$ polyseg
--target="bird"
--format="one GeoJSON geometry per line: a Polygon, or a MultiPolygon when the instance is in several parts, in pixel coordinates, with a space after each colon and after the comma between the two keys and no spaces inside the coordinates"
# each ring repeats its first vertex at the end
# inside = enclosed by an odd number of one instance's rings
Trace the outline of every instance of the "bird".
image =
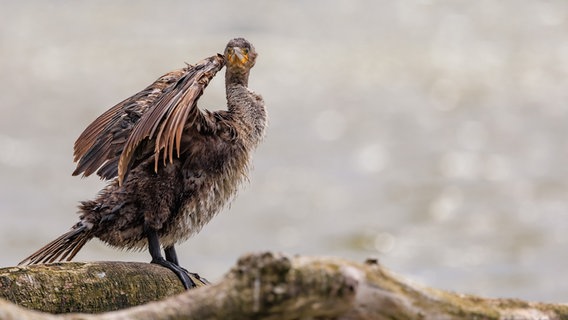
{"type": "Polygon", "coordinates": [[[78,163],[73,175],[88,176],[95,173],[108,183],[93,200],[81,201],[79,207],[79,220],[70,230],[21,261],[20,265],[38,264],[72,260],[82,247],[91,239],[97,238],[111,247],[129,250],[149,250],[152,262],[171,270],[176,274],[186,289],[197,286],[180,265],[174,246],[192,237],[234,198],[240,185],[247,180],[253,152],[264,137],[268,121],[263,97],[248,88],[250,70],[255,65],[257,53],[253,45],[244,38],[234,38],[228,42],[223,54],[218,54],[165,74],[143,90],[117,104],[94,120],[80,135],[74,145],[74,161],[78,163]],[[225,76],[226,108],[215,111],[198,108],[197,103],[210,81],[222,67],[226,67],[225,76]]]}

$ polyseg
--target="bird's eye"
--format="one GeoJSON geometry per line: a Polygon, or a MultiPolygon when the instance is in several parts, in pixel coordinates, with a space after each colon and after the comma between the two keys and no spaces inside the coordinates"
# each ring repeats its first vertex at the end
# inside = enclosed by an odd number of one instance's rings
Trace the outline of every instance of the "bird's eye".
{"type": "Polygon", "coordinates": [[[248,54],[249,52],[250,51],[246,48],[242,48],[244,49],[242,50],[244,54],[248,54]]]}

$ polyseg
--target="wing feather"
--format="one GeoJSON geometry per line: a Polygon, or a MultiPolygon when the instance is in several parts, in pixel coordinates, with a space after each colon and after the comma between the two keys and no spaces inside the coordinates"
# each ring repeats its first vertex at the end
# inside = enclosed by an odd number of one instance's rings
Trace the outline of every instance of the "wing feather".
{"type": "Polygon", "coordinates": [[[121,184],[132,166],[140,158],[154,156],[156,171],[162,151],[164,163],[173,161],[174,153],[179,157],[181,140],[185,126],[197,124],[199,118],[204,116],[197,107],[197,101],[212,78],[224,65],[223,55],[217,55],[200,61],[196,65],[173,71],[161,77],[145,89],[109,109],[88,126],[75,142],[74,158],[78,165],[73,175],[82,174],[87,176],[95,172],[104,179],[111,179],[117,176],[121,184]]]}
{"type": "Polygon", "coordinates": [[[203,116],[197,107],[197,101],[212,78],[224,65],[223,55],[217,55],[204,60],[197,64],[186,74],[181,77],[173,88],[167,92],[158,100],[153,108],[140,119],[129,138],[119,159],[118,168],[119,183],[122,183],[132,160],[132,156],[139,143],[145,139],[154,139],[154,148],[155,168],[157,172],[160,156],[163,150],[163,159],[164,163],[173,161],[173,152],[175,147],[179,154],[182,133],[190,114],[195,115],[191,118],[195,123],[196,117],[203,116]]]}
{"type": "MultiPolygon", "coordinates": [[[[79,137],[75,143],[74,154],[75,162],[79,161],[73,175],[77,175],[83,173],[83,176],[88,176],[95,172],[99,167],[104,166],[119,156],[126,141],[132,129],[143,113],[144,113],[150,108],[152,103],[163,93],[163,91],[173,84],[186,72],[185,69],[180,69],[164,75],[142,91],[126,99],[108,110],[91,123],[79,137]]],[[[96,172],[104,179],[112,179],[117,175],[104,175],[103,172],[96,172]]]]}

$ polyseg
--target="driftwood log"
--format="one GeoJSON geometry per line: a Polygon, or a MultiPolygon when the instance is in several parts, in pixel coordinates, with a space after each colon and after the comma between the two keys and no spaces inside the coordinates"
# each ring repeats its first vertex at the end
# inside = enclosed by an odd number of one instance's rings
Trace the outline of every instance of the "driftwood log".
{"type": "Polygon", "coordinates": [[[0,268],[0,295],[4,300],[0,299],[0,320],[13,319],[244,319],[516,319],[568,319],[568,304],[533,303],[514,299],[492,299],[453,293],[412,284],[393,274],[372,260],[361,264],[336,258],[294,257],[270,253],[244,255],[219,283],[201,287],[185,292],[174,274],[157,266],[141,263],[102,262],[92,263],[60,263],[40,266],[0,268]],[[77,313],[55,314],[33,311],[28,308],[50,312],[83,312],[77,313]]]}

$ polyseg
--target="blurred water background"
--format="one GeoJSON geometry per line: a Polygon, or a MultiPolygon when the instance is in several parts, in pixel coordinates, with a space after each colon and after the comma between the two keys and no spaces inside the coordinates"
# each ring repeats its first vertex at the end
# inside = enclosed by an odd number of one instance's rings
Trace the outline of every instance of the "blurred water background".
{"type": "MultiPolygon", "coordinates": [[[[10,266],[68,229],[76,220],[77,201],[93,198],[104,183],[96,178],[73,178],[72,143],[90,122],[109,107],[145,87],[162,74],[222,51],[229,38],[242,35],[252,41],[260,54],[249,85],[267,101],[271,122],[266,140],[256,154],[251,180],[229,209],[225,210],[197,235],[177,249],[183,265],[215,281],[245,252],[263,250],[339,256],[359,261],[374,256],[393,271],[430,286],[490,296],[566,302],[568,295],[568,166],[568,1],[354,1],[350,0],[316,1],[34,1],[0,1],[0,216],[0,266],[10,266]]],[[[127,253],[108,248],[96,240],[86,245],[76,260],[114,260],[149,261],[148,253],[127,253]]],[[[199,104],[206,109],[219,109],[225,106],[222,74],[212,82],[199,104]]]]}

